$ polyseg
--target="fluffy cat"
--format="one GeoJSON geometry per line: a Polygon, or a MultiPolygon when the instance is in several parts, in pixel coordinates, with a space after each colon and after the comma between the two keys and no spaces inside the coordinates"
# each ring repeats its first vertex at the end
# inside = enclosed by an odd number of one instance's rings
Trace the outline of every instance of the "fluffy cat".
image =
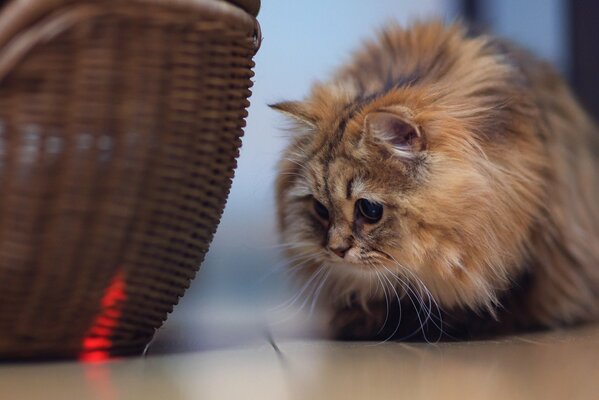
{"type": "Polygon", "coordinates": [[[293,138],[282,158],[276,186],[279,228],[290,262],[302,281],[304,292],[318,297],[318,304],[331,312],[331,334],[346,339],[469,338],[524,329],[564,326],[596,319],[599,312],[599,173],[597,128],[552,67],[511,43],[485,35],[470,36],[462,24],[416,23],[406,30],[393,24],[382,31],[376,40],[365,44],[329,81],[315,84],[306,100],[285,102],[271,105],[295,121],[293,138]]]}

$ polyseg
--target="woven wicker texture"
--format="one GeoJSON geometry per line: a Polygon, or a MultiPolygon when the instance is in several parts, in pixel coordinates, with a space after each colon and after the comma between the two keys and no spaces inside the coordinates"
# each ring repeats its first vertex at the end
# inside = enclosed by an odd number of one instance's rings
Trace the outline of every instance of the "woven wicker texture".
{"type": "Polygon", "coordinates": [[[0,138],[0,358],[101,356],[140,353],[189,285],[203,259],[219,221],[233,177],[250,92],[257,21],[236,6],[216,0],[160,1],[156,0],[18,1],[5,7],[0,18],[0,138]]]}
{"type": "Polygon", "coordinates": [[[240,7],[249,13],[254,16],[257,16],[260,8],[261,3],[260,0],[230,0],[230,2],[240,7]]]}

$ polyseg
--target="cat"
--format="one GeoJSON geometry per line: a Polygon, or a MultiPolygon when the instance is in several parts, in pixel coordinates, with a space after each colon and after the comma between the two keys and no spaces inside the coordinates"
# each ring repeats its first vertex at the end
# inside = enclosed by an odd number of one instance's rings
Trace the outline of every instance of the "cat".
{"type": "Polygon", "coordinates": [[[293,120],[292,139],[281,158],[276,184],[278,226],[292,270],[297,273],[305,293],[329,313],[331,336],[351,340],[402,339],[430,340],[475,338],[510,332],[566,326],[594,320],[599,316],[599,133],[591,118],[585,113],[562,78],[550,65],[508,41],[484,34],[472,35],[463,23],[418,22],[405,29],[393,23],[382,30],[374,41],[367,42],[328,81],[316,83],[304,101],[284,101],[270,106],[293,120]]]}

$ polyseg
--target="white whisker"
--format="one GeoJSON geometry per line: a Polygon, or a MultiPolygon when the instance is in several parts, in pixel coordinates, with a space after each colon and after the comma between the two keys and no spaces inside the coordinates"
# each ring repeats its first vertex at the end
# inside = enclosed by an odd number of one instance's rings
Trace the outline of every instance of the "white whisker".
{"type": "Polygon", "coordinates": [[[289,300],[278,306],[273,308],[271,311],[284,311],[295,304],[295,303],[306,291],[311,284],[319,275],[325,266],[321,266],[317,271],[313,272],[311,276],[304,284],[298,292],[289,300]]]}
{"type": "Polygon", "coordinates": [[[330,274],[331,269],[328,269],[316,291],[314,292],[312,297],[313,297],[309,312],[309,316],[312,316],[319,297],[321,293],[330,274]]]}
{"type": "Polygon", "coordinates": [[[386,253],[382,253],[394,261],[402,273],[406,273],[410,275],[410,280],[413,280],[425,294],[428,300],[427,302],[408,284],[403,281],[399,276],[391,271],[383,265],[383,267],[397,279],[402,282],[409,298],[415,308],[416,314],[420,323],[423,336],[426,341],[430,342],[426,335],[425,328],[424,330],[425,324],[429,321],[436,327],[439,329],[439,336],[436,341],[440,340],[443,335],[443,326],[441,309],[430,291],[422,281],[410,269],[403,266],[391,255],[386,253]],[[432,311],[433,303],[437,311],[437,315],[439,320],[439,324],[432,317],[432,311]],[[420,310],[425,310],[428,309],[425,319],[423,321],[420,315],[420,310]],[[418,309],[412,298],[412,294],[416,297],[420,307],[420,309],[418,309]],[[428,302],[428,307],[425,306],[428,302]]]}

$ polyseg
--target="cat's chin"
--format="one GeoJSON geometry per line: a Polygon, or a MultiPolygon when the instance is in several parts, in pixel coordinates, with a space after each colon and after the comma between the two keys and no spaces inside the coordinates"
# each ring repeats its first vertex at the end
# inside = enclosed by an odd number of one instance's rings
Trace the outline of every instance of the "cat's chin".
{"type": "Polygon", "coordinates": [[[362,277],[368,277],[368,275],[372,273],[372,267],[370,267],[364,263],[357,262],[351,261],[335,261],[333,262],[329,262],[329,265],[336,270],[350,274],[356,274],[362,277]]]}

